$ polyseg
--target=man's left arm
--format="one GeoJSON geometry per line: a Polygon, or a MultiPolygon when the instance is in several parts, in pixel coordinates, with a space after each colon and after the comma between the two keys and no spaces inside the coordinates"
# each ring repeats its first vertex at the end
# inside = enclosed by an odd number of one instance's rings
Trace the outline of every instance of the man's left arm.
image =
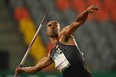
{"type": "Polygon", "coordinates": [[[86,21],[89,14],[90,12],[91,14],[94,10],[98,10],[98,8],[94,5],[92,5],[90,6],[78,16],[76,17],[75,21],[70,24],[70,25],[65,28],[64,28],[63,32],[64,31],[65,36],[69,36],[78,28],[79,28],[81,24],[82,24],[86,21]]]}

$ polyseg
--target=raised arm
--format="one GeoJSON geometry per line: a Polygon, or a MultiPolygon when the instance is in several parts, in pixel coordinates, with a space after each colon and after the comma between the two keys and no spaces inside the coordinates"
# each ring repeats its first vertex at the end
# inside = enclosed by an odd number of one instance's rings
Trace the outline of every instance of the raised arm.
{"type": "Polygon", "coordinates": [[[70,36],[75,30],[79,28],[81,24],[83,24],[86,20],[89,14],[90,12],[91,14],[94,10],[98,10],[98,8],[94,5],[92,5],[90,6],[78,16],[76,17],[75,21],[70,24],[70,25],[66,27],[62,30],[62,34],[63,32],[65,36],[70,36]]]}
{"type": "Polygon", "coordinates": [[[37,73],[35,72],[39,71],[48,66],[52,63],[51,59],[49,57],[45,57],[39,61],[35,66],[25,67],[17,67],[15,72],[17,73],[15,74],[19,74],[23,72],[30,73],[37,73]]]}

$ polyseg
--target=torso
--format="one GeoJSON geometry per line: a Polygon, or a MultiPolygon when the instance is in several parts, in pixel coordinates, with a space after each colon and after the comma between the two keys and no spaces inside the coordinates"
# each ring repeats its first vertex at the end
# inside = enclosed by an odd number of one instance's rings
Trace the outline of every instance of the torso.
{"type": "Polygon", "coordinates": [[[80,73],[82,73],[87,72],[84,60],[83,61],[83,57],[81,53],[80,52],[82,51],[79,51],[77,46],[73,45],[67,45],[63,44],[60,42],[58,42],[56,46],[51,50],[50,54],[50,58],[56,63],[58,64],[55,64],[57,69],[57,66],[62,68],[59,70],[63,72],[63,75],[70,74],[71,74],[71,73],[76,75],[80,75],[80,73]],[[55,59],[58,58],[60,59],[55,62],[55,59]],[[64,59],[63,55],[62,57],[63,53],[66,59],[64,59]],[[59,50],[61,51],[58,51],[59,53],[58,55],[57,52],[57,50],[59,50]]]}
{"type": "Polygon", "coordinates": [[[58,41],[55,46],[50,52],[50,57],[53,61],[55,64],[56,68],[57,68],[61,71],[63,72],[63,76],[66,77],[82,77],[82,75],[85,77],[90,77],[89,74],[89,73],[86,68],[86,67],[82,53],[78,47],[75,41],[75,40],[71,34],[69,37],[66,37],[62,34],[61,33],[58,39],[58,41]]]}

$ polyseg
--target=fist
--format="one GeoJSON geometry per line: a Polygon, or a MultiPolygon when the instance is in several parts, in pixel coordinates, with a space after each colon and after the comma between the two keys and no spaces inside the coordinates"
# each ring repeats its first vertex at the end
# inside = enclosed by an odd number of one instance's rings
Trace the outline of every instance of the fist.
{"type": "Polygon", "coordinates": [[[90,5],[87,9],[88,12],[91,13],[95,10],[97,11],[98,9],[98,7],[94,5],[90,5]]]}
{"type": "Polygon", "coordinates": [[[15,71],[15,74],[21,74],[23,71],[21,67],[17,67],[15,71]]]}

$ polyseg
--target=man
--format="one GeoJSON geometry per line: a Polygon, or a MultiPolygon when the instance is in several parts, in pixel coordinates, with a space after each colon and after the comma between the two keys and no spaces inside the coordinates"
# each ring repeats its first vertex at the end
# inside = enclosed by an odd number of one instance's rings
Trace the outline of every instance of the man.
{"type": "Polygon", "coordinates": [[[43,69],[53,63],[55,63],[55,67],[60,71],[63,73],[63,77],[91,77],[91,75],[88,71],[85,64],[82,53],[79,49],[72,34],[75,30],[79,28],[79,26],[85,22],[89,14],[90,13],[91,13],[96,10],[98,10],[98,8],[94,5],[92,5],[90,6],[76,18],[76,20],[69,25],[64,28],[61,31],[60,29],[60,25],[59,23],[55,21],[51,21],[47,24],[46,33],[49,37],[52,44],[53,44],[54,48],[49,52],[47,57],[45,57],[38,62],[35,66],[25,67],[17,67],[16,70],[16,74],[19,74],[23,72],[30,73],[34,73],[39,71],[43,69]]]}

